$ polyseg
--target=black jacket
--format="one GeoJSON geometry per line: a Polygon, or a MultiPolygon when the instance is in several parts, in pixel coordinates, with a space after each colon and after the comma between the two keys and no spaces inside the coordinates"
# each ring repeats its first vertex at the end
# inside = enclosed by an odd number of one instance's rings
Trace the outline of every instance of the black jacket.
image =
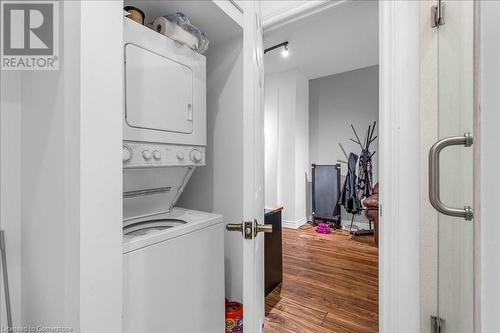
{"type": "Polygon", "coordinates": [[[361,212],[362,206],[359,198],[357,192],[357,183],[356,168],[358,157],[355,153],[350,153],[348,163],[348,170],[345,181],[343,186],[341,198],[341,203],[344,207],[348,213],[357,214],[361,212]]]}

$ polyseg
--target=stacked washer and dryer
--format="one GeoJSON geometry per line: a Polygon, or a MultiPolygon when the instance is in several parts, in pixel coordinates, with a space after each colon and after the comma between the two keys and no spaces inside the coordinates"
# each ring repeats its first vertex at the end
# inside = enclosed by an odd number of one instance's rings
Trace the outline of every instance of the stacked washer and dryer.
{"type": "Polygon", "coordinates": [[[206,58],[158,33],[129,19],[124,19],[125,88],[125,108],[123,120],[123,193],[124,241],[123,245],[124,265],[124,332],[222,332],[224,328],[224,246],[222,216],[215,214],[174,207],[195,168],[205,165],[206,131],[206,58]]]}

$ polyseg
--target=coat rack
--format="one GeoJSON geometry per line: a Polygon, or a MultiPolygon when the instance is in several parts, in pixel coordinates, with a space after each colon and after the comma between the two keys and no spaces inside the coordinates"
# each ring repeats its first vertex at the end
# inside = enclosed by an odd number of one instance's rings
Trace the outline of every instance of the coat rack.
{"type": "Polygon", "coordinates": [[[352,152],[348,155],[341,143],[339,145],[347,161],[341,160],[337,161],[348,165],[348,172],[341,192],[337,203],[340,201],[348,213],[352,214],[350,229],[351,234],[356,235],[363,235],[374,234],[369,220],[369,230],[363,230],[353,231],[354,216],[361,213],[362,209],[361,199],[371,195],[373,186],[372,159],[376,152],[370,152],[370,146],[377,138],[374,134],[377,121],[369,126],[362,142],[353,125],[351,125],[355,138],[348,139],[360,146],[361,150],[359,156],[352,152]]]}

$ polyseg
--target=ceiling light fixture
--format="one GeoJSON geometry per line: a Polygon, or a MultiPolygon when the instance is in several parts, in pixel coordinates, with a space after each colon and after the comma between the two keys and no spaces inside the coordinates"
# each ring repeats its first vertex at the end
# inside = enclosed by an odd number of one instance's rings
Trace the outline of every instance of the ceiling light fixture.
{"type": "Polygon", "coordinates": [[[270,51],[283,47],[281,54],[283,58],[287,58],[289,55],[289,51],[288,46],[289,42],[288,41],[284,41],[286,42],[283,42],[274,46],[268,48],[264,50],[264,54],[265,54],[270,51]]]}
{"type": "Polygon", "coordinates": [[[281,52],[282,57],[286,58],[290,55],[289,54],[288,46],[285,46],[281,52]]]}

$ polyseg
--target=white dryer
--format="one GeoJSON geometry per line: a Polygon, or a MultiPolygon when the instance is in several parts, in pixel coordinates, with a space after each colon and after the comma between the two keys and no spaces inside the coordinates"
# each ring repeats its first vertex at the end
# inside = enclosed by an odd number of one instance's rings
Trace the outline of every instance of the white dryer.
{"type": "Polygon", "coordinates": [[[124,19],[125,97],[125,110],[123,119],[124,141],[133,141],[202,146],[206,145],[206,57],[175,42],[167,37],[129,19],[124,19]]]}

